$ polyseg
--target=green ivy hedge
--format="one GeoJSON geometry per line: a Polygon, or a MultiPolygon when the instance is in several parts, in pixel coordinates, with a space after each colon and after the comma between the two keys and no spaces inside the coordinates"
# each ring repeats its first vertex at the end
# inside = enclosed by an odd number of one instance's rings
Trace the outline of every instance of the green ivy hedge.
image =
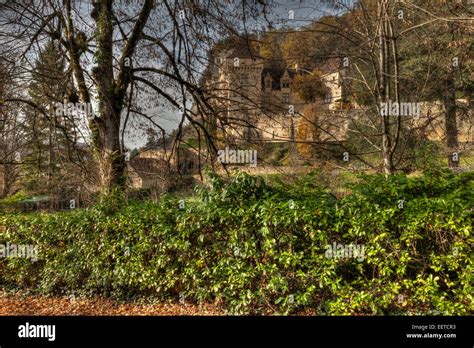
{"type": "Polygon", "coordinates": [[[11,214],[0,215],[0,243],[33,244],[39,246],[39,260],[0,258],[0,286],[26,288],[49,294],[102,295],[125,299],[141,296],[153,296],[177,301],[183,294],[187,301],[220,301],[232,314],[287,314],[309,309],[320,315],[370,315],[437,314],[454,315],[473,314],[473,259],[474,173],[453,174],[442,172],[411,178],[405,176],[363,175],[351,188],[353,194],[338,200],[318,184],[315,176],[308,176],[292,183],[267,185],[262,178],[240,174],[227,181],[212,174],[209,186],[198,188],[196,194],[186,200],[184,209],[180,209],[179,198],[168,196],[158,202],[132,203],[113,206],[104,204],[91,208],[59,213],[11,214]],[[326,246],[334,243],[364,245],[365,259],[326,257],[326,246]]]}

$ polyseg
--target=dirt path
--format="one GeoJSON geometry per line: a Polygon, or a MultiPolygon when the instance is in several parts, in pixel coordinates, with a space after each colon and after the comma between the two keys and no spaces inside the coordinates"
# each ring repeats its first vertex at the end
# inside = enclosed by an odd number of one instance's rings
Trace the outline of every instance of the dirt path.
{"type": "Polygon", "coordinates": [[[224,311],[217,306],[212,304],[201,305],[183,304],[145,304],[132,302],[130,303],[117,303],[108,299],[99,298],[89,299],[72,299],[65,297],[53,297],[10,294],[0,291],[0,315],[33,315],[38,316],[83,315],[105,316],[108,315],[114,316],[149,315],[165,316],[172,315],[224,315],[224,311]]]}

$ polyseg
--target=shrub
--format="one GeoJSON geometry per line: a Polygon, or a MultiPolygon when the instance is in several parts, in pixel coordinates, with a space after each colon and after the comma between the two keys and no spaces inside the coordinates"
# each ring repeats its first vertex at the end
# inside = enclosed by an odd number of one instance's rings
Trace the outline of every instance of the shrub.
{"type": "Polygon", "coordinates": [[[39,262],[10,258],[0,260],[0,279],[4,286],[29,287],[39,292],[53,294],[75,293],[85,295],[101,294],[118,298],[129,298],[137,296],[157,296],[163,299],[178,299],[181,293],[190,301],[221,301],[233,314],[280,313],[287,314],[310,308],[318,314],[342,315],[355,314],[472,314],[472,237],[474,173],[454,174],[439,172],[412,178],[401,175],[387,177],[383,175],[360,176],[358,184],[352,185],[352,194],[340,200],[336,199],[310,175],[290,184],[266,184],[262,178],[239,174],[228,181],[211,174],[209,187],[198,188],[196,195],[187,199],[182,210],[177,197],[165,196],[157,203],[147,202],[120,204],[113,200],[112,208],[105,204],[91,208],[60,213],[8,214],[0,216],[0,243],[37,244],[40,249],[39,262]],[[364,245],[365,259],[326,257],[326,246],[334,243],[364,245]]]}

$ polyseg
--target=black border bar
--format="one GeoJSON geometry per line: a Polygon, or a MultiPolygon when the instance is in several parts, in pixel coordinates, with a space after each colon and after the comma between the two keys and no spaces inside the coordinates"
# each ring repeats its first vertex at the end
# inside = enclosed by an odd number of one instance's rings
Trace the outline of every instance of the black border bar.
{"type": "Polygon", "coordinates": [[[32,317],[15,316],[11,317],[0,317],[0,347],[29,346],[93,345],[138,346],[149,344],[170,345],[192,345],[193,347],[212,344],[221,346],[238,345],[279,345],[290,346],[303,345],[350,346],[370,344],[383,345],[392,345],[470,347],[474,347],[474,317],[440,317],[413,316],[395,317],[280,317],[276,316],[264,317],[191,317],[187,316],[173,317],[89,317],[79,316],[57,317],[32,317]],[[55,325],[55,339],[52,343],[46,338],[18,338],[19,326],[27,323],[37,325],[55,325]],[[455,338],[434,338],[432,334],[456,334],[455,338]],[[429,334],[424,338],[407,338],[407,334],[429,334]]]}

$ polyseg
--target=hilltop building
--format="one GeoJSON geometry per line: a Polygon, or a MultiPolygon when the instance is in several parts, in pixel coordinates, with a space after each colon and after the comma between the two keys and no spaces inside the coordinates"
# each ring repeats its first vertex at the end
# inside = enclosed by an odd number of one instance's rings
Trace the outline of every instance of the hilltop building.
{"type": "Polygon", "coordinates": [[[297,92],[294,85],[296,77],[315,73],[296,66],[282,69],[269,66],[265,59],[249,44],[241,44],[230,50],[222,52],[217,56],[216,63],[217,68],[213,76],[212,87],[217,90],[218,110],[231,127],[225,132],[238,138],[247,140],[280,141],[291,140],[295,135],[294,126],[304,114],[305,108],[316,102],[324,110],[332,111],[341,109],[341,103],[348,94],[344,77],[344,70],[341,66],[340,59],[332,59],[325,62],[321,68],[318,76],[323,82],[327,90],[325,97],[310,103],[303,100],[297,92]]]}

